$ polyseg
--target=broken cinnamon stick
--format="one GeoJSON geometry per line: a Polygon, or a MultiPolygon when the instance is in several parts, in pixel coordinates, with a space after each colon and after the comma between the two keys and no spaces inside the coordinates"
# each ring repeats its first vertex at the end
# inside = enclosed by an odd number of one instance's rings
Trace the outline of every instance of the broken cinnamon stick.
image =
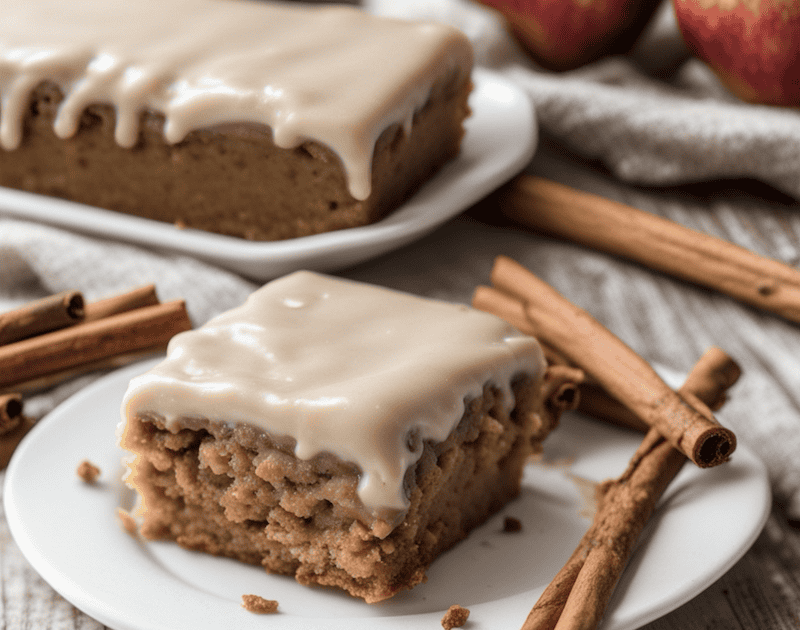
{"type": "Polygon", "coordinates": [[[720,292],[757,308],[774,313],[794,322],[800,322],[800,271],[776,260],[758,255],[744,248],[680,225],[672,221],[602,197],[579,191],[558,183],[534,176],[520,175],[499,190],[496,197],[502,213],[514,221],[539,233],[560,238],[638,262],[648,267],[720,292]]]}
{"type": "Polygon", "coordinates": [[[141,308],[44,334],[0,347],[0,389],[6,389],[22,383],[96,362],[101,360],[162,346],[175,334],[192,328],[183,299],[141,308]]]}
{"type": "Polygon", "coordinates": [[[21,414],[23,409],[22,397],[20,393],[14,392],[15,393],[0,394],[0,437],[14,429],[20,422],[22,418],[21,414]]]}
{"type": "Polygon", "coordinates": [[[11,393],[0,396],[0,470],[4,469],[8,464],[17,446],[34,425],[34,420],[23,415],[23,401],[20,393],[11,393]]]}
{"type": "MultiPolygon", "coordinates": [[[[621,477],[601,484],[598,488],[598,508],[591,525],[566,563],[540,597],[522,626],[522,630],[589,630],[597,627],[637,540],[665,489],[682,467],[686,458],[659,435],[656,429],[650,429],[621,477]]],[[[725,400],[727,390],[740,376],[739,366],[719,348],[713,347],[704,354],[691,371],[680,391],[699,405],[716,405],[725,400]]]]}
{"type": "Polygon", "coordinates": [[[154,284],[150,284],[136,288],[125,293],[86,304],[84,322],[93,321],[146,306],[152,306],[159,303],[154,284]]]}
{"type": "Polygon", "coordinates": [[[526,314],[535,336],[556,349],[575,365],[586,371],[612,396],[624,404],[649,426],[656,428],[663,437],[700,467],[715,466],[727,460],[736,447],[736,438],[732,431],[719,425],[708,408],[698,410],[683,396],[670,388],[649,364],[589,314],[570,302],[548,284],[511,259],[501,256],[496,259],[492,272],[492,283],[499,289],[526,303],[526,314]]]}
{"type": "Polygon", "coordinates": [[[5,469],[17,447],[22,440],[33,427],[36,423],[32,418],[25,416],[21,416],[20,421],[15,427],[0,437],[0,470],[5,469]]]}
{"type": "Polygon", "coordinates": [[[0,314],[0,345],[11,343],[43,333],[70,326],[84,319],[84,302],[82,294],[77,291],[65,291],[29,303],[17,309],[0,314]]]}

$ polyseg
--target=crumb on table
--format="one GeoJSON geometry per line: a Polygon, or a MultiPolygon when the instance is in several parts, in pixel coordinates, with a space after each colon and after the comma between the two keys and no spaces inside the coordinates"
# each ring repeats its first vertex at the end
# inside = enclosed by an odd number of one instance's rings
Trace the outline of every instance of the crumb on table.
{"type": "Polygon", "coordinates": [[[75,473],[85,482],[90,484],[95,482],[101,472],[100,468],[99,468],[88,460],[83,460],[78,466],[75,473]]]}
{"type": "Polygon", "coordinates": [[[269,614],[276,613],[278,608],[278,602],[275,600],[268,600],[257,595],[250,594],[242,595],[242,607],[251,612],[258,614],[269,614]]]}
{"type": "Polygon", "coordinates": [[[514,533],[518,532],[522,530],[522,524],[520,520],[514,517],[510,516],[506,516],[504,520],[503,527],[503,531],[509,533],[514,533]]]}
{"type": "Polygon", "coordinates": [[[451,630],[452,628],[461,627],[465,624],[469,616],[470,612],[467,608],[462,607],[459,605],[452,605],[445,614],[441,621],[442,627],[446,630],[451,630]]]}

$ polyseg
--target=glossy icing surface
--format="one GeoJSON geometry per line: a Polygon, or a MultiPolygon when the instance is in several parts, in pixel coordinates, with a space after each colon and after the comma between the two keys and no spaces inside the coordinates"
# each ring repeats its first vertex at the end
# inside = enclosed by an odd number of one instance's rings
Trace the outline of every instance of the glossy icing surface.
{"type": "Polygon", "coordinates": [[[44,80],[54,81],[65,94],[54,124],[55,134],[64,139],[76,133],[83,110],[92,103],[111,103],[117,111],[115,140],[124,147],[136,145],[141,110],[153,110],[165,115],[164,137],[168,143],[180,142],[192,130],[230,124],[249,123],[270,126],[275,144],[286,149],[312,139],[332,148],[342,160],[353,196],[361,200],[369,196],[372,151],[379,134],[393,122],[410,126],[414,112],[424,104],[436,79],[452,71],[469,73],[473,56],[468,40],[454,28],[428,23],[415,23],[376,17],[349,6],[323,6],[232,0],[25,0],[0,3],[0,146],[11,151],[22,141],[22,123],[32,90],[44,80]]]}
{"type": "Polygon", "coordinates": [[[466,306],[427,299],[377,287],[303,271],[272,281],[252,294],[244,305],[220,315],[198,329],[177,335],[170,343],[166,359],[150,371],[132,380],[123,402],[123,417],[149,412],[163,416],[168,426],[183,417],[197,417],[226,422],[247,422],[277,436],[291,436],[296,442],[295,455],[305,459],[325,451],[361,467],[359,495],[366,507],[378,512],[403,510],[408,506],[402,483],[406,471],[422,454],[422,440],[443,441],[463,416],[466,400],[480,395],[485,383],[492,382],[505,392],[504,401],[510,408],[514,402],[508,381],[521,372],[539,378],[545,367],[540,345],[496,317],[466,306]]]}

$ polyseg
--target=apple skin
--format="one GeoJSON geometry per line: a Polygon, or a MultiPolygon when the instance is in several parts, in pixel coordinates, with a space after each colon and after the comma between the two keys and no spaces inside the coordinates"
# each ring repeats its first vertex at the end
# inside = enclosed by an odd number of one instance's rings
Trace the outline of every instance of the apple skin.
{"type": "Polygon", "coordinates": [[[771,105],[800,106],[800,0],[672,0],[679,27],[688,46],[695,55],[707,63],[731,92],[744,101],[771,105]]]}
{"type": "Polygon", "coordinates": [[[483,4],[493,8],[504,16],[517,40],[538,64],[546,68],[559,71],[574,69],[604,56],[629,52],[662,0],[478,0],[483,4]]]}

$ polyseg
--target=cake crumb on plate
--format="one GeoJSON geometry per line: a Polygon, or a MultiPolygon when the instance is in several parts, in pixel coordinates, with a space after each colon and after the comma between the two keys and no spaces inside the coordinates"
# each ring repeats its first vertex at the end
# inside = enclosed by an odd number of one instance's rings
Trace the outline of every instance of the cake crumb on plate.
{"type": "Polygon", "coordinates": [[[78,466],[75,473],[85,482],[91,484],[95,483],[95,482],[101,473],[101,469],[88,460],[83,460],[78,466]]]}
{"type": "Polygon", "coordinates": [[[268,600],[255,594],[244,594],[242,597],[242,607],[250,612],[258,614],[269,614],[276,613],[278,608],[278,602],[275,600],[268,600]]]}
{"type": "Polygon", "coordinates": [[[445,630],[452,630],[452,628],[461,627],[466,623],[470,613],[469,609],[462,607],[459,605],[452,605],[445,614],[440,623],[445,630]]]}
{"type": "Polygon", "coordinates": [[[117,513],[119,519],[122,526],[129,534],[133,536],[137,535],[137,525],[135,520],[128,511],[122,508],[118,508],[117,513]]]}

